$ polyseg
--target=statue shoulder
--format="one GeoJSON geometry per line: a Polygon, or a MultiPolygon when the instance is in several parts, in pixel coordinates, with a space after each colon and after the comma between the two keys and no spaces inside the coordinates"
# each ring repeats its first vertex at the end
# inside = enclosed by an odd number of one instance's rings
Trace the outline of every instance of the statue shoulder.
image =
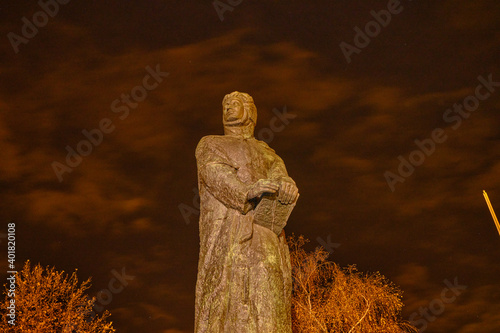
{"type": "Polygon", "coordinates": [[[259,146],[263,147],[265,149],[270,151],[275,154],[276,154],[275,150],[270,147],[265,141],[260,141],[262,140],[255,139],[259,146]]]}
{"type": "Polygon", "coordinates": [[[197,146],[197,150],[200,147],[210,145],[217,144],[224,141],[224,135],[208,135],[203,137],[202,137],[197,146]]]}
{"type": "Polygon", "coordinates": [[[203,153],[209,151],[219,150],[225,140],[225,136],[223,135],[210,135],[202,137],[202,138],[199,142],[196,148],[196,152],[195,155],[198,156],[203,153]]]}

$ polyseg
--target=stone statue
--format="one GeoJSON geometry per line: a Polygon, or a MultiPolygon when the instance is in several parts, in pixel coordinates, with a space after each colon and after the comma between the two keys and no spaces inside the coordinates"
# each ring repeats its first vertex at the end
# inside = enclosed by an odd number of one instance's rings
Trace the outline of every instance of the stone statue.
{"type": "Polygon", "coordinates": [[[195,333],[291,333],[291,271],[289,253],[283,229],[299,195],[295,183],[288,175],[282,159],[264,142],[255,139],[253,134],[257,118],[257,110],[251,96],[245,93],[234,92],[225,96],[223,100],[223,114],[224,136],[212,135],[203,137],[197,146],[196,153],[201,209],[199,225],[200,231],[200,250],[196,290],[195,333]]]}

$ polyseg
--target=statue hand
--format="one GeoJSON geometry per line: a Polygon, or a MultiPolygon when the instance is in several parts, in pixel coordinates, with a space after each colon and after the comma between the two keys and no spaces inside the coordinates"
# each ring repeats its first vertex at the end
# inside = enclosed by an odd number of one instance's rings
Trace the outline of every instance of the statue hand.
{"type": "Polygon", "coordinates": [[[289,204],[293,203],[297,200],[298,196],[298,190],[297,186],[293,183],[292,182],[282,181],[280,185],[278,197],[278,199],[281,203],[285,204],[289,204]]]}
{"type": "Polygon", "coordinates": [[[248,200],[254,199],[255,198],[259,198],[264,194],[273,194],[277,192],[279,188],[279,184],[275,181],[274,181],[267,179],[259,179],[258,181],[253,184],[247,196],[248,200]]]}

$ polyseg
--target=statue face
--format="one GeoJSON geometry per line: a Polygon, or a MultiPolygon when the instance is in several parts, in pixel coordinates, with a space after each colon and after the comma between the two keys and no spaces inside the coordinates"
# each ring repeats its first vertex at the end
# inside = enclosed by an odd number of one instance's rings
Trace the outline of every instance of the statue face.
{"type": "Polygon", "coordinates": [[[244,106],[242,101],[236,98],[234,98],[227,101],[226,102],[223,107],[223,118],[225,123],[231,123],[239,121],[237,120],[242,120],[245,114],[244,106]]]}

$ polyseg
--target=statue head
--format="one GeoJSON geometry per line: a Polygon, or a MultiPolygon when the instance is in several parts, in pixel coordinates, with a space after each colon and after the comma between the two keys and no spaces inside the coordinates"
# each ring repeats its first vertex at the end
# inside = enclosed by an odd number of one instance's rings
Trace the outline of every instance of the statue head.
{"type": "Polygon", "coordinates": [[[223,109],[223,122],[226,134],[240,135],[249,136],[253,136],[253,131],[255,127],[257,119],[257,110],[252,97],[246,93],[235,91],[225,96],[222,103],[223,109]]]}

